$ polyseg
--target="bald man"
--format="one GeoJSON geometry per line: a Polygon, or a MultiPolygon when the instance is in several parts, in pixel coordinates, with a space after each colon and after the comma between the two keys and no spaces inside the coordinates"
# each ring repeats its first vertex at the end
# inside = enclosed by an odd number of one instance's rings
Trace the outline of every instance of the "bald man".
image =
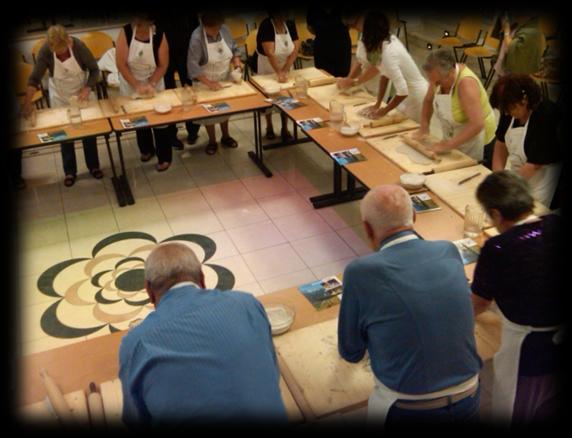
{"type": "Polygon", "coordinates": [[[145,263],[145,288],[156,310],[149,315],[123,338],[120,348],[120,377],[123,393],[123,421],[130,426],[180,425],[181,424],[286,422],[286,415],[279,387],[279,375],[269,322],[263,307],[252,295],[243,292],[206,289],[200,263],[192,250],[181,243],[169,243],[158,246],[150,253],[145,263]]]}
{"type": "Polygon", "coordinates": [[[375,380],[375,386],[368,403],[368,420],[387,425],[474,421],[478,419],[479,397],[478,373],[482,364],[476,350],[471,296],[459,252],[451,242],[422,240],[413,230],[414,214],[410,197],[403,188],[393,185],[383,185],[370,190],[361,202],[361,216],[373,253],[357,259],[348,265],[344,273],[344,287],[338,325],[339,353],[348,362],[359,362],[368,351],[375,380]]]}

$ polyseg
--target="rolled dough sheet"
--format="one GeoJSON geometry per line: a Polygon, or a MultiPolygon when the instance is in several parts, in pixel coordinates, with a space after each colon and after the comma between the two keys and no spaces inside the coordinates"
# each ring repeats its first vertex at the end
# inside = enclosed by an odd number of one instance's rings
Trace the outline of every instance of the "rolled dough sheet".
{"type": "Polygon", "coordinates": [[[325,82],[335,81],[335,78],[329,74],[322,71],[314,67],[307,68],[293,70],[289,73],[287,82],[283,83],[278,82],[276,74],[256,75],[252,76],[250,80],[258,85],[263,91],[269,86],[280,86],[281,91],[294,87],[295,77],[300,76],[309,81],[309,87],[324,85],[322,84],[325,82]]]}
{"type": "Polygon", "coordinates": [[[363,89],[359,90],[355,90],[352,94],[348,95],[339,90],[336,84],[332,84],[310,88],[308,91],[308,95],[321,106],[325,109],[329,110],[330,101],[334,100],[338,101],[346,106],[346,118],[348,115],[353,115],[353,112],[348,113],[348,108],[353,108],[353,105],[360,104],[365,104],[356,107],[358,110],[366,107],[368,102],[372,104],[375,103],[376,98],[363,89]]]}
{"type": "MultiPolygon", "coordinates": [[[[202,84],[198,83],[192,87],[193,91],[196,93],[198,105],[199,104],[218,100],[234,98],[257,94],[257,92],[250,83],[243,81],[239,84],[231,82],[226,82],[222,81],[223,88],[216,91],[211,90],[202,84]]],[[[180,88],[176,90],[179,94],[181,89],[180,88]]]]}
{"type": "MultiPolygon", "coordinates": [[[[36,115],[36,125],[32,126],[29,120],[21,118],[18,128],[21,131],[43,129],[47,129],[53,127],[65,125],[69,124],[69,119],[67,115],[67,107],[61,108],[49,108],[37,110],[36,115]]],[[[80,109],[83,122],[84,121],[95,120],[108,117],[103,112],[98,101],[89,101],[86,107],[80,109]]]]}
{"type": "Polygon", "coordinates": [[[425,165],[430,165],[434,164],[434,161],[427,157],[422,154],[416,150],[405,144],[400,144],[395,150],[399,153],[407,156],[411,163],[425,165]]]}
{"type": "Polygon", "coordinates": [[[119,96],[115,97],[115,104],[119,111],[117,112],[113,111],[112,105],[110,99],[100,101],[102,113],[106,117],[112,117],[121,115],[125,115],[121,107],[125,108],[128,113],[139,113],[153,110],[154,105],[159,104],[169,104],[173,107],[181,106],[181,102],[174,89],[170,89],[157,93],[153,98],[145,99],[133,99],[129,96],[119,96]]]}

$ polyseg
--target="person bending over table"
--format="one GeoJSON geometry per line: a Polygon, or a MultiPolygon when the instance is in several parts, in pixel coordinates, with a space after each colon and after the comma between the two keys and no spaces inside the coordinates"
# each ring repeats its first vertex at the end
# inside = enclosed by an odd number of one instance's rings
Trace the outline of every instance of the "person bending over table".
{"type": "Polygon", "coordinates": [[[368,351],[376,386],[368,402],[368,421],[378,422],[390,427],[398,425],[432,423],[468,423],[478,420],[480,392],[478,374],[482,363],[476,349],[471,295],[460,254],[453,243],[445,241],[427,241],[420,238],[413,229],[414,213],[410,196],[402,187],[394,185],[381,185],[370,190],[361,202],[361,215],[367,235],[374,253],[354,260],[345,269],[338,330],[338,347],[340,355],[349,362],[359,362],[368,351]]]}
{"type": "MultiPolygon", "coordinates": [[[[49,78],[48,82],[49,90],[50,107],[57,108],[70,106],[70,99],[75,95],[79,101],[87,101],[92,94],[92,90],[96,85],[99,75],[99,70],[94,56],[83,42],[77,38],[69,36],[63,26],[55,25],[48,28],[46,42],[39,51],[34,68],[28,80],[28,86],[22,110],[24,117],[29,116],[33,110],[32,98],[39,88],[45,72],[49,70],[49,78]]],[[[65,176],[64,185],[69,188],[74,184],[77,177],[77,164],[73,140],[61,143],[61,152],[65,176]]],[[[96,137],[82,139],[85,161],[90,173],[94,178],[99,179],[103,177],[103,173],[100,169],[96,137]]]]}
{"type": "Polygon", "coordinates": [[[564,406],[564,394],[560,379],[565,346],[562,342],[565,303],[564,298],[563,258],[559,256],[560,242],[563,229],[562,218],[553,214],[539,218],[533,214],[534,201],[527,183],[522,177],[512,171],[502,170],[489,174],[478,187],[476,194],[478,200],[491,219],[500,234],[487,240],[481,251],[476,267],[472,284],[474,313],[478,315],[488,309],[494,301],[497,305],[502,317],[501,345],[493,360],[492,414],[494,419],[515,425],[556,419],[558,408],[564,406]]]}
{"type": "Polygon", "coordinates": [[[286,424],[287,418],[279,386],[280,376],[268,318],[262,304],[249,293],[205,288],[205,281],[200,262],[190,248],[180,243],[167,243],[158,246],[150,253],[145,262],[145,288],[155,309],[141,323],[130,330],[122,340],[119,352],[119,373],[123,394],[122,420],[129,426],[138,427],[162,425],[170,427],[183,424],[246,423],[268,422],[286,424]]]}

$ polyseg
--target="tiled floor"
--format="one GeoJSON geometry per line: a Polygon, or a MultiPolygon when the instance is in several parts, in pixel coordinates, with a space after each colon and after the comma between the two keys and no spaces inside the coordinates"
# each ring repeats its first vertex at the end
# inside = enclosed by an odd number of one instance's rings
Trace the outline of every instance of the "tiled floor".
{"type": "MultiPolygon", "coordinates": [[[[231,131],[241,146],[236,150],[221,150],[214,156],[207,156],[202,150],[207,137],[203,129],[198,144],[174,153],[173,166],[165,173],[154,172],[153,163],[140,163],[134,139],[127,136],[124,140],[129,179],[136,201],[134,205],[119,208],[110,180],[111,173],[103,143],[99,149],[105,179],[99,181],[90,178],[86,171],[81,150],[77,151],[80,175],[74,187],[66,189],[62,183],[61,157],[56,149],[25,158],[23,165],[28,188],[21,192],[19,205],[21,258],[20,283],[21,332],[20,337],[23,355],[87,339],[127,327],[130,320],[145,316],[151,309],[149,305],[133,305],[128,302],[145,300],[145,292],[117,290],[142,265],[141,261],[125,261],[129,257],[144,257],[156,243],[175,235],[205,235],[216,248],[204,267],[207,284],[213,288],[219,279],[218,266],[232,271],[234,289],[258,295],[301,284],[343,271],[344,266],[367,249],[358,229],[359,211],[357,202],[323,210],[314,210],[307,197],[330,190],[329,159],[311,143],[267,151],[264,156],[275,177],[266,179],[246,155],[254,147],[248,135],[252,122],[250,118],[238,118],[231,121],[231,131]],[[39,288],[38,281],[50,267],[72,259],[79,260],[46,279],[56,293],[52,296],[39,288]],[[53,319],[73,329],[69,338],[54,336],[62,328],[53,328],[53,319]],[[98,276],[102,291],[93,285],[93,277],[98,276]],[[146,233],[153,241],[142,236],[126,233],[146,233]],[[46,333],[43,325],[50,325],[51,334],[46,333]],[[110,236],[121,240],[105,243],[110,236]]],[[[187,242],[201,260],[209,250],[198,241],[187,242]]],[[[185,132],[182,127],[179,134],[184,138],[185,132]]]]}

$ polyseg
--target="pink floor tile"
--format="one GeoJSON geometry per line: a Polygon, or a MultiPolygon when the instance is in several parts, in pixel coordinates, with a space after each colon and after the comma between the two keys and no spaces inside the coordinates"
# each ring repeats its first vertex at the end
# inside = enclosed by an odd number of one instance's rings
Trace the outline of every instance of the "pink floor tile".
{"type": "Polygon", "coordinates": [[[293,248],[309,267],[313,267],[323,265],[327,263],[355,256],[353,251],[336,233],[332,232],[331,233],[323,234],[305,239],[299,240],[291,243],[293,248]]]}

